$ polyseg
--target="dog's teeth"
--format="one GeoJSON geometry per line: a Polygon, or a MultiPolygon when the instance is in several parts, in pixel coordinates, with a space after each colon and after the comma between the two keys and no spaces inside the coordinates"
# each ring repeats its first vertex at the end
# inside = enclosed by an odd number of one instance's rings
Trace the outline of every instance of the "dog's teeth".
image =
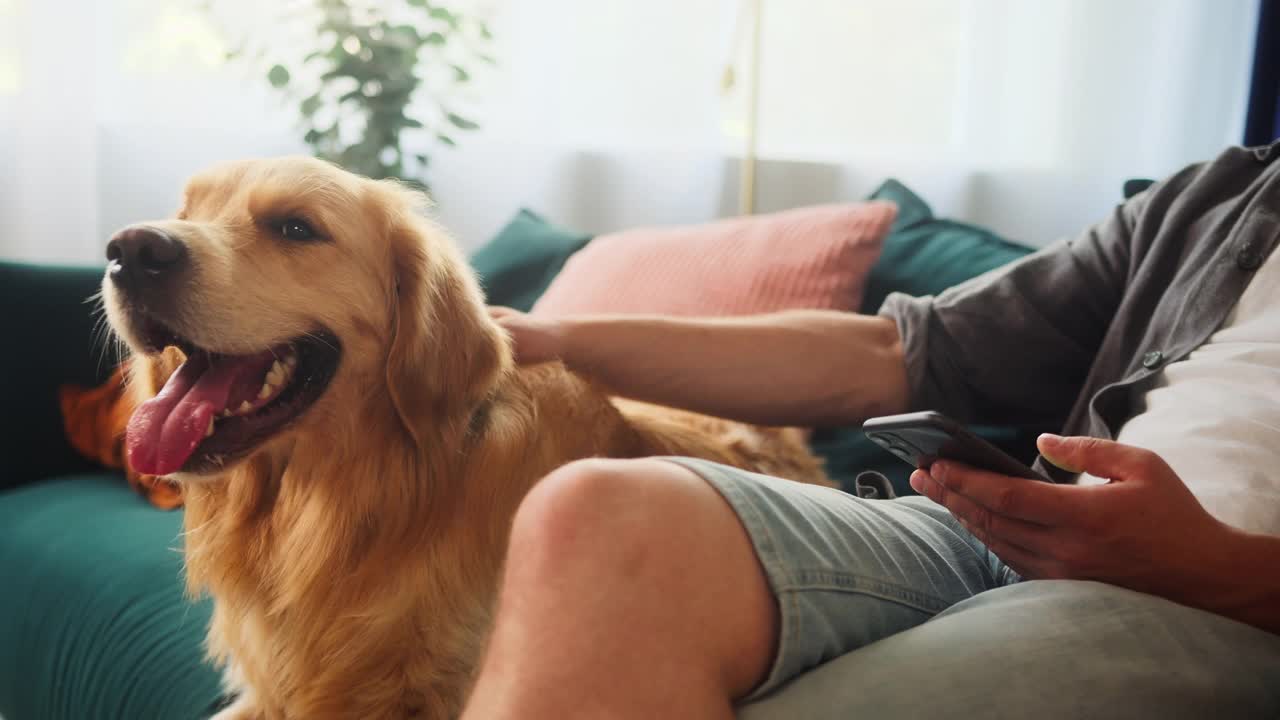
{"type": "Polygon", "coordinates": [[[210,417],[209,424],[206,432],[204,437],[209,437],[213,435],[214,431],[214,418],[210,417]]]}
{"type": "Polygon", "coordinates": [[[297,363],[297,359],[296,355],[292,354],[287,355],[284,361],[284,363],[289,370],[295,369],[297,363]]]}
{"type": "Polygon", "coordinates": [[[286,374],[283,368],[273,368],[266,376],[264,384],[278,387],[283,384],[286,374]]]}
{"type": "Polygon", "coordinates": [[[264,399],[268,397],[272,392],[272,385],[269,383],[264,383],[260,390],[258,394],[258,399],[264,399]]]}
{"type": "Polygon", "coordinates": [[[249,401],[243,401],[241,405],[238,410],[239,413],[246,413],[252,410],[252,406],[249,401]]]}
{"type": "Polygon", "coordinates": [[[282,383],[286,373],[285,368],[281,365],[280,361],[276,360],[269,371],[266,376],[266,384],[278,386],[282,383]]]}

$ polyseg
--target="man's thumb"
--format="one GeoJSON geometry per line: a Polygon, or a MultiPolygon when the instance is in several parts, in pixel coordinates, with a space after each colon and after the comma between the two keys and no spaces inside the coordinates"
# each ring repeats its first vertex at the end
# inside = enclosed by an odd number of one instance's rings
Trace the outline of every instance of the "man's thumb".
{"type": "Polygon", "coordinates": [[[1106,440],[1088,437],[1063,437],[1051,434],[1041,434],[1038,439],[1037,445],[1044,458],[1055,466],[1072,473],[1086,472],[1097,477],[1120,480],[1147,469],[1153,456],[1150,452],[1143,449],[1106,440]]]}

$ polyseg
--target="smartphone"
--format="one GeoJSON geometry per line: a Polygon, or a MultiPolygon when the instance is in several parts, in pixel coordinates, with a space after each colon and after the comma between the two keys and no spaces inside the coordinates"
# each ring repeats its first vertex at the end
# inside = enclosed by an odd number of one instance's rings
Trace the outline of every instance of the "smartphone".
{"type": "Polygon", "coordinates": [[[916,468],[926,469],[939,459],[953,460],[983,470],[1016,477],[1052,482],[1049,478],[1032,469],[966,429],[959,423],[937,412],[921,412],[872,418],[864,422],[863,431],[874,442],[916,468]]]}

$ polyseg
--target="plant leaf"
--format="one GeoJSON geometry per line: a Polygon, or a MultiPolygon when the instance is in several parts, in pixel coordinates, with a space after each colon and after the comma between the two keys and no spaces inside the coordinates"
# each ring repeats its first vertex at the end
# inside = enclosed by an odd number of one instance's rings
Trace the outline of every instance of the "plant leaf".
{"type": "Polygon", "coordinates": [[[481,21],[478,26],[479,28],[479,33],[481,37],[486,40],[492,40],[493,36],[491,31],[486,22],[481,21]]]}
{"type": "Polygon", "coordinates": [[[447,38],[439,32],[432,32],[423,38],[423,43],[430,45],[445,45],[447,38]]]}
{"type": "Polygon", "coordinates": [[[455,75],[455,80],[460,83],[469,81],[471,77],[470,73],[466,69],[459,65],[452,65],[455,75]]]}
{"type": "Polygon", "coordinates": [[[476,130],[479,126],[477,123],[471,120],[453,113],[447,113],[446,117],[451,124],[460,129],[465,130],[476,130]]]}
{"type": "Polygon", "coordinates": [[[314,94],[303,100],[300,106],[300,110],[303,115],[307,117],[312,116],[321,105],[321,99],[319,94],[314,94]]]}
{"type": "Polygon", "coordinates": [[[450,146],[456,146],[457,142],[450,137],[443,134],[438,134],[437,137],[438,141],[445,145],[450,146]]]}
{"type": "Polygon", "coordinates": [[[291,77],[289,71],[283,65],[277,64],[270,68],[267,77],[272,86],[276,88],[281,88],[288,84],[291,77]]]}
{"type": "Polygon", "coordinates": [[[429,16],[433,19],[445,22],[455,29],[458,25],[458,19],[450,10],[440,7],[433,7],[428,12],[429,16]]]}
{"type": "Polygon", "coordinates": [[[402,35],[413,40],[415,44],[421,39],[418,29],[412,25],[406,24],[399,24],[388,29],[388,35],[397,34],[402,35]]]}

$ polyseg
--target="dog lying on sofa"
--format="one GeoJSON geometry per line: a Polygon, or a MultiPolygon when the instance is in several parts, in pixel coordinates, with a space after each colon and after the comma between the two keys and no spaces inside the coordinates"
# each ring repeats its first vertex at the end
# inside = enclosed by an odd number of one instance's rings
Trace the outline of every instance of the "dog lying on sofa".
{"type": "Polygon", "coordinates": [[[243,161],[215,168],[191,179],[176,218],[130,226],[110,240],[103,298],[111,326],[133,352],[128,393],[136,408],[129,418],[124,449],[132,469],[179,483],[185,500],[187,587],[215,599],[208,648],[239,698],[217,718],[448,718],[461,708],[486,632],[511,517],[524,494],[540,478],[570,460],[595,456],[693,455],[796,480],[828,484],[820,464],[794,429],[762,428],[616,399],[555,363],[517,369],[506,337],[488,315],[474,276],[447,235],[423,216],[421,196],[397,184],[360,178],[312,158],[243,161]]]}

